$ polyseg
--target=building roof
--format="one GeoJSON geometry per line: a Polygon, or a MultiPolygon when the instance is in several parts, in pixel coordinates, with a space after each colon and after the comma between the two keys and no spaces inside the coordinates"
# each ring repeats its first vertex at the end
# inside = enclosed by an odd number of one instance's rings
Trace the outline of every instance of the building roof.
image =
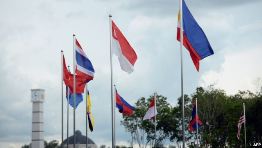
{"type": "MultiPolygon", "coordinates": [[[[76,144],[86,144],[87,137],[81,134],[81,133],[78,129],[75,133],[76,139],[76,144]]],[[[62,145],[66,145],[68,140],[69,144],[74,144],[74,136],[70,136],[70,137],[67,138],[69,139],[65,139],[62,144],[62,145]]],[[[88,144],[95,144],[92,139],[88,138],[88,144]]]]}

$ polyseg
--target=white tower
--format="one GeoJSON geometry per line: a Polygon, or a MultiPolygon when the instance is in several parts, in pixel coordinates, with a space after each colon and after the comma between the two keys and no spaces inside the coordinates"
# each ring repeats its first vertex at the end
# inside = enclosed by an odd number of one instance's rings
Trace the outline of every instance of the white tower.
{"type": "Polygon", "coordinates": [[[44,89],[31,89],[31,93],[32,109],[32,143],[31,147],[34,148],[44,148],[44,131],[43,124],[44,126],[43,113],[44,113],[43,111],[44,93],[44,89]]]}

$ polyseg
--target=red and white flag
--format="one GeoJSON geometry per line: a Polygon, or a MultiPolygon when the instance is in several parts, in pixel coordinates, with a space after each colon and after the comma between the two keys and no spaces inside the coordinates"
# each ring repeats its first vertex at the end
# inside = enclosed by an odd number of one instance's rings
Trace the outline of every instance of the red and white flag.
{"type": "Polygon", "coordinates": [[[149,119],[149,120],[153,118],[153,117],[157,115],[157,111],[155,107],[155,96],[154,99],[153,98],[150,102],[149,108],[144,117],[143,116],[143,120],[145,120],[149,119]]]}
{"type": "Polygon", "coordinates": [[[117,55],[119,60],[120,65],[122,70],[128,73],[129,73],[133,72],[134,68],[134,65],[137,59],[137,57],[136,53],[129,43],[120,30],[112,20],[112,49],[113,53],[117,55]]]}
{"type": "Polygon", "coordinates": [[[243,124],[247,121],[245,121],[245,117],[246,116],[242,115],[239,120],[238,123],[237,127],[238,126],[237,138],[240,139],[240,135],[242,124],[243,124]]]}

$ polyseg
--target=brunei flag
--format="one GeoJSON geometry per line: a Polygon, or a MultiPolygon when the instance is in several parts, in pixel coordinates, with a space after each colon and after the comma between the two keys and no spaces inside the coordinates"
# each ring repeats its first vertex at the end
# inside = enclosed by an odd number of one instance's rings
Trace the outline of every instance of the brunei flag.
{"type": "Polygon", "coordinates": [[[182,15],[183,21],[181,19],[181,9],[179,12],[178,19],[177,36],[177,40],[180,41],[180,37],[181,21],[182,21],[183,27],[183,43],[184,47],[188,50],[194,64],[198,72],[200,63],[199,65],[200,60],[201,60],[213,54],[214,54],[213,50],[205,34],[202,29],[198,24],[192,15],[187,6],[184,0],[182,0],[182,15]]]}
{"type": "Polygon", "coordinates": [[[86,100],[87,98],[86,102],[86,106],[88,121],[88,123],[90,131],[93,131],[94,121],[94,119],[91,113],[91,101],[89,91],[87,91],[87,95],[86,100]]]}

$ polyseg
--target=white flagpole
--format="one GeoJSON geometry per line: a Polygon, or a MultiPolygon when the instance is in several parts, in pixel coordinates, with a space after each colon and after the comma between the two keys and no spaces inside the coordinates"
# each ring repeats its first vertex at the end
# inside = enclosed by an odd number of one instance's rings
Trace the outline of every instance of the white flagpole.
{"type": "Polygon", "coordinates": [[[73,129],[74,139],[74,143],[73,147],[75,148],[76,141],[75,130],[75,117],[76,101],[76,75],[75,73],[76,65],[75,61],[76,63],[75,58],[75,34],[73,34],[73,84],[74,82],[73,87],[73,92],[74,100],[73,115],[73,119],[74,117],[73,122],[73,129]]]}
{"type": "Polygon", "coordinates": [[[183,17],[182,0],[178,1],[180,2],[180,50],[181,66],[181,91],[182,107],[182,125],[183,141],[183,148],[185,148],[185,132],[184,117],[184,99],[183,84],[183,17]]]}
{"type": "MultiPolygon", "coordinates": [[[[68,138],[69,136],[69,97],[70,93],[69,92],[70,90],[68,90],[67,95],[68,99],[67,97],[67,148],[68,148],[69,142],[68,138]]],[[[68,70],[70,73],[70,66],[68,66],[68,70]]],[[[69,87],[67,88],[69,89],[69,87]]]]}
{"type": "Polygon", "coordinates": [[[243,103],[243,107],[244,117],[244,128],[245,142],[245,148],[246,148],[246,120],[245,107],[245,103],[243,103]]]}
{"type": "Polygon", "coordinates": [[[154,112],[155,118],[154,116],[155,124],[154,122],[155,130],[155,134],[154,147],[156,147],[156,93],[154,93],[154,109],[155,107],[154,112]]]}
{"type": "Polygon", "coordinates": [[[86,111],[85,115],[86,119],[86,148],[88,148],[88,123],[87,121],[88,111],[89,110],[88,106],[89,108],[88,103],[88,98],[89,96],[88,87],[86,84],[86,111]]]}
{"type": "MultiPolygon", "coordinates": [[[[197,148],[199,147],[198,134],[198,122],[196,122],[196,136],[197,144],[197,148]]],[[[196,107],[196,115],[198,115],[198,111],[197,98],[196,99],[196,103],[195,101],[196,107]]]]}
{"type": "Polygon", "coordinates": [[[111,117],[112,125],[112,148],[115,148],[115,101],[114,97],[113,82],[113,73],[112,58],[112,16],[113,15],[109,14],[109,23],[110,39],[110,63],[111,79],[111,115],[112,119],[111,117]]]}
{"type": "Polygon", "coordinates": [[[61,123],[62,121],[61,126],[61,144],[63,141],[63,74],[64,76],[63,71],[63,50],[61,50],[61,123]]]}

